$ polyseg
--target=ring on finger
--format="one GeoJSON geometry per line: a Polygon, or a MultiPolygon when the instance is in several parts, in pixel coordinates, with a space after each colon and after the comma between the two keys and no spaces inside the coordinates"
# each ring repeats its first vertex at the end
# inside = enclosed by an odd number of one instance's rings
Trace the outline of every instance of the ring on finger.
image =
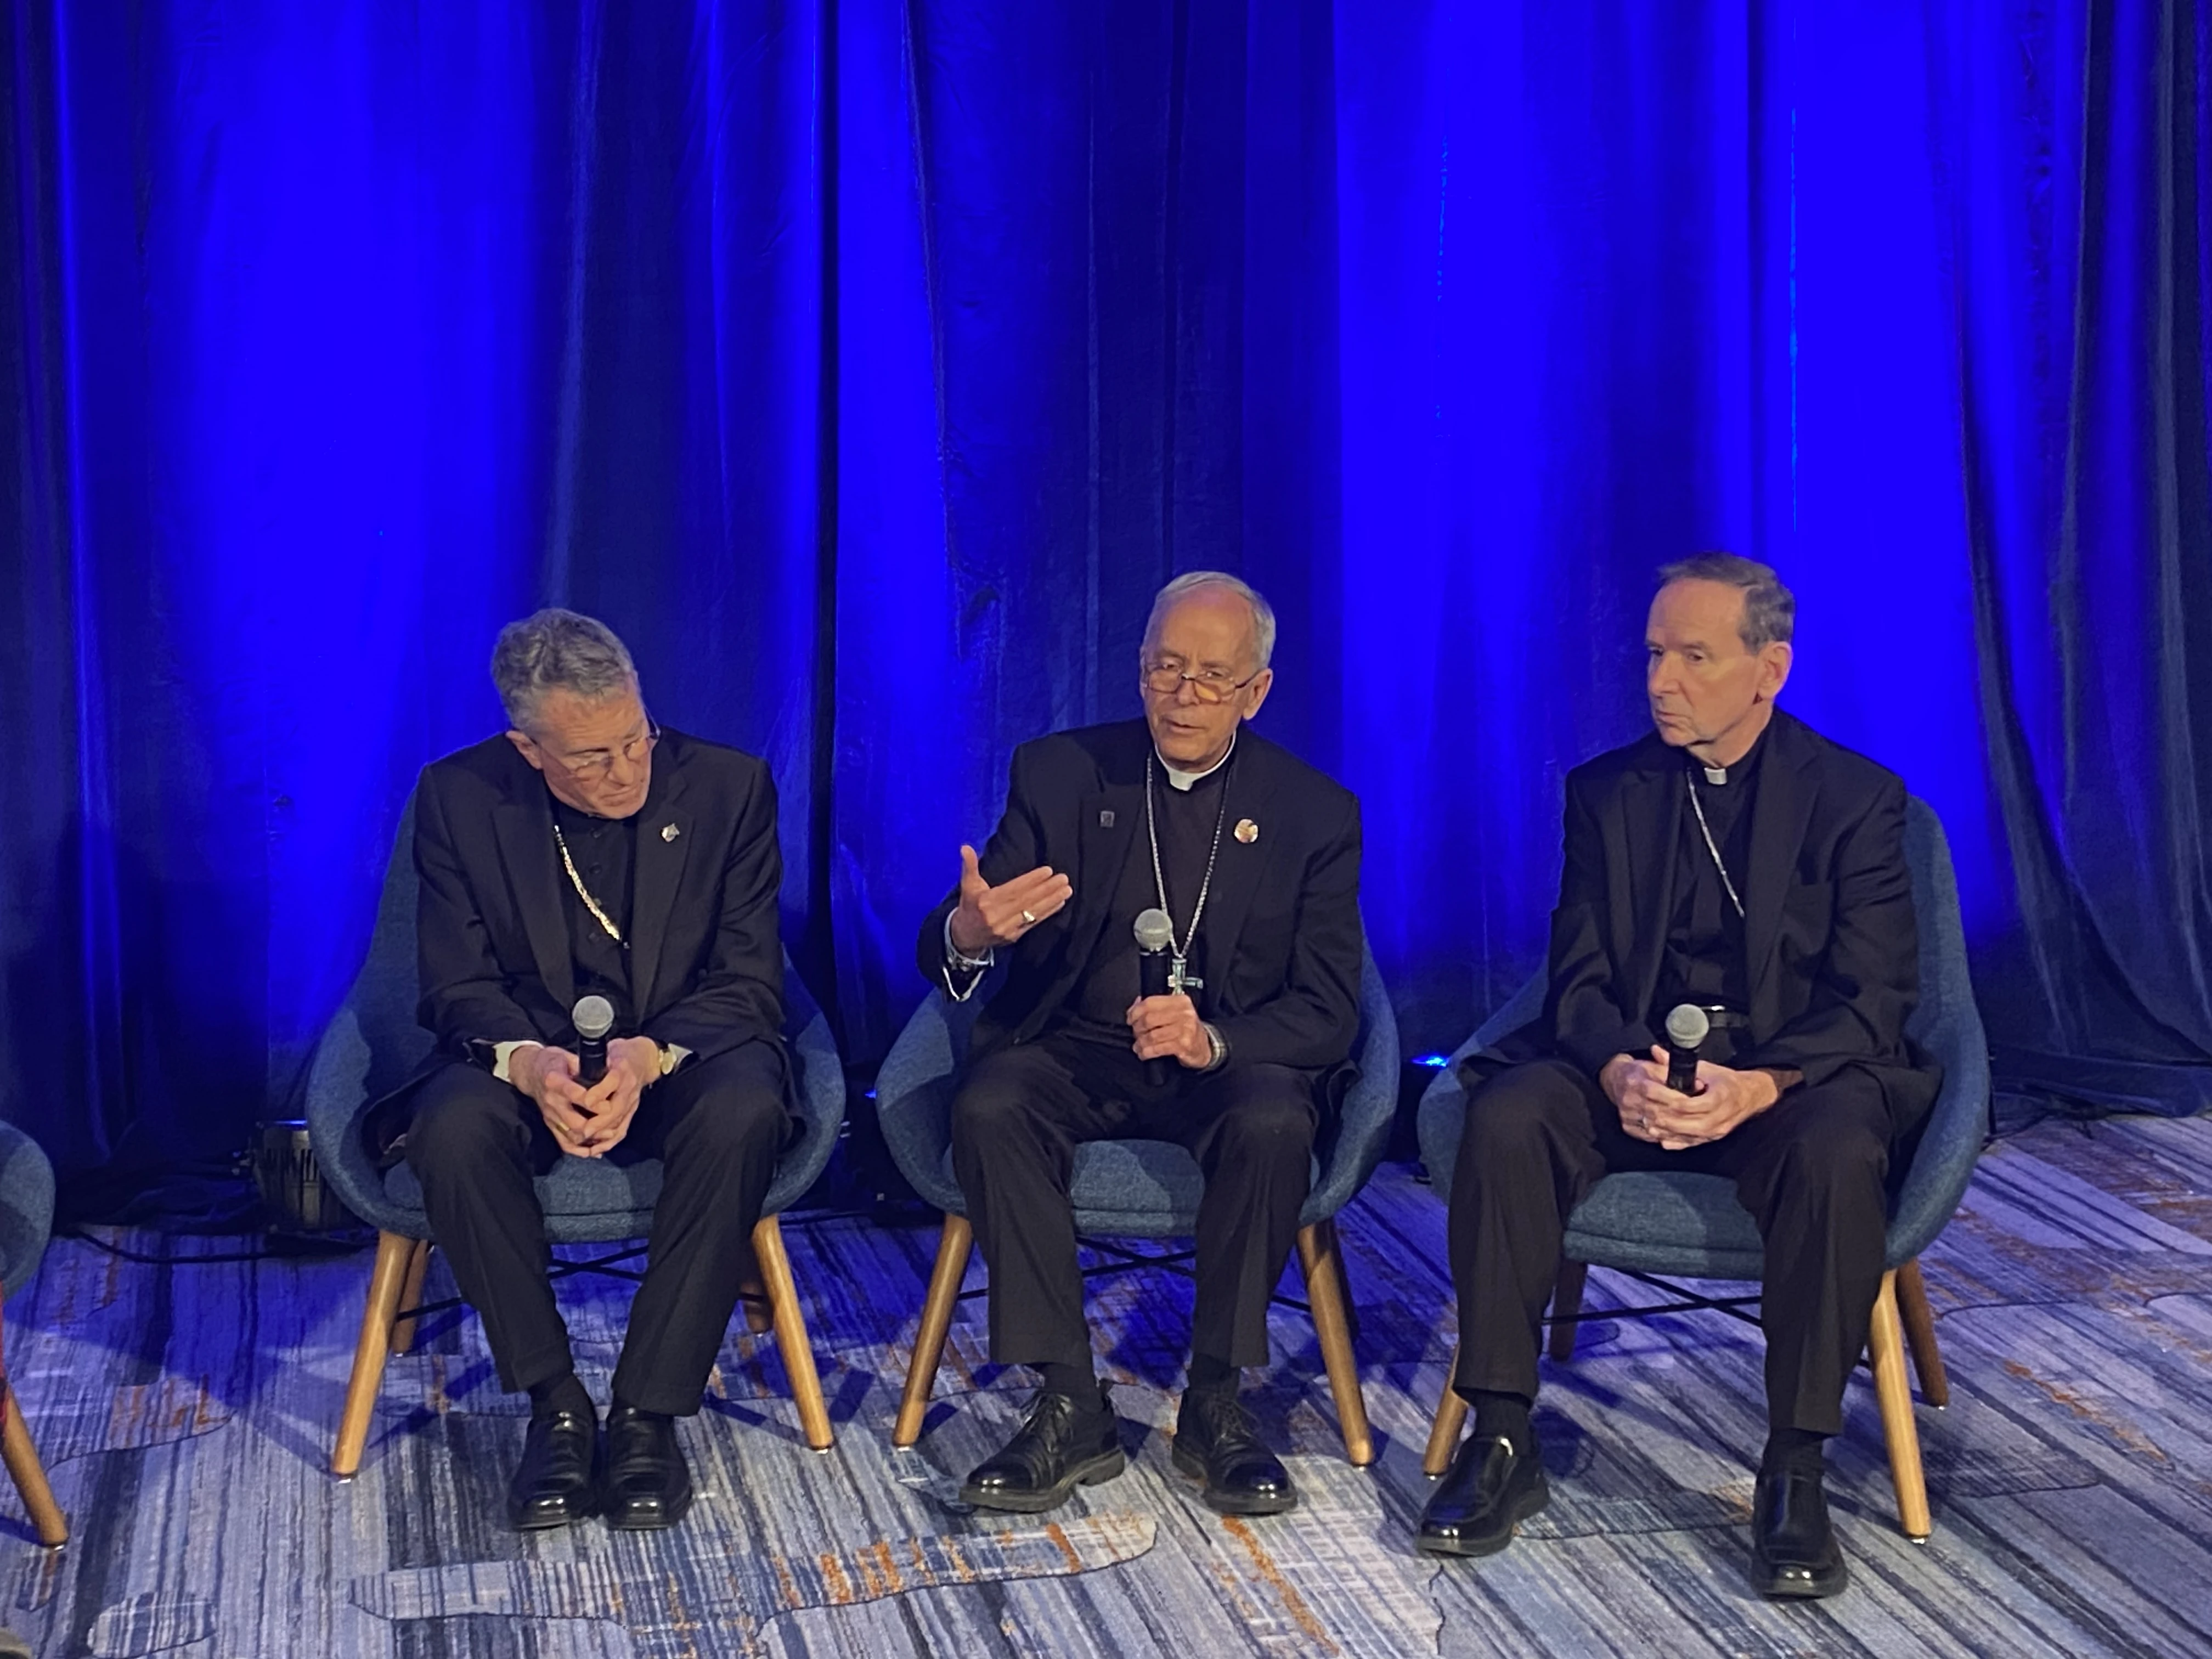
{"type": "Polygon", "coordinates": [[[1024,908],[1020,913],[1021,919],[1024,926],[1035,926],[1037,919],[1029,909],[1024,908]]]}

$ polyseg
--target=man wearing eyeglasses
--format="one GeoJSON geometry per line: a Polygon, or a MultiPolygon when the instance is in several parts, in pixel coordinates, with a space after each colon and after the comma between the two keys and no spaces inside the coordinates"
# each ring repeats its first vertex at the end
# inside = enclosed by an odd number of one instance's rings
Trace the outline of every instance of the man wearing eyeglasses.
{"type": "Polygon", "coordinates": [[[522,1530],[563,1525],[600,1510],[617,1528],[674,1525],[693,1493],[672,1419],[693,1413],[738,1298],[751,1232],[788,1132],[777,903],[781,873],[773,780],[761,759],[656,726],[645,710],[630,653],[602,623],[563,610],[544,610],[501,631],[491,669],[511,729],[426,767],[415,797],[421,1019],[439,1041],[423,1072],[372,1118],[386,1142],[403,1120],[404,1153],[462,1295],[479,1310],[503,1386],[532,1401],[523,1456],[508,1487],[508,1520],[522,1530]],[[544,1217],[532,1182],[565,1158],[662,1160],[648,1257],[617,1369],[603,1448],[594,1405],[578,1377],[550,1283],[544,1217]],[[580,1073],[578,1003],[596,995],[612,1006],[604,1079],[588,1084],[580,1073]]]}
{"type": "Polygon", "coordinates": [[[1297,1501],[1290,1476],[1237,1397],[1242,1369],[1267,1361],[1267,1308],[1295,1237],[1316,1135],[1349,1076],[1362,959],[1358,804],[1349,792],[1245,727],[1267,700],[1276,624],[1266,601],[1235,577],[1206,571],[1179,577],[1157,596],[1140,653],[1143,720],[1057,733],[1016,750],[1002,821],[981,854],[963,846],[960,882],[921,931],[921,971],[958,1000],[995,975],[951,1112],[952,1162],[988,1272],[992,1358],[1035,1368],[1041,1386],[1018,1433],[968,1478],[961,1497],[982,1509],[1041,1512],[1125,1467],[1116,1419],[1093,1367],[1069,1193],[1073,1149],[1086,1140],[1141,1138],[1175,1141],[1194,1153],[1206,1178],[1197,1222],[1192,1358],[1174,1441],[1176,1467],[1204,1480],[1203,1501],[1224,1514],[1275,1514],[1297,1501]],[[1169,994],[1143,995],[1135,919],[1156,909],[1169,921],[1169,994]]]}

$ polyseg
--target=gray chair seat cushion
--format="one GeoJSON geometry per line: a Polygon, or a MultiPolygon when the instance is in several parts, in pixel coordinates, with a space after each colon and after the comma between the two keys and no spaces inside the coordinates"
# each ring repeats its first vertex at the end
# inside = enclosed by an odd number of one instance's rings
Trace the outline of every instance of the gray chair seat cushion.
{"type": "MultiPolygon", "coordinates": [[[[1168,1141],[1134,1139],[1085,1143],[1076,1149],[1070,1194],[1079,1231],[1176,1238],[1193,1232],[1205,1182],[1197,1160],[1183,1148],[1168,1141]]],[[[939,1164],[945,1181],[957,1186],[949,1146],[939,1164]]],[[[1310,1185],[1319,1185],[1322,1166],[1318,1156],[1310,1158],[1310,1185]]]]}
{"type": "MultiPolygon", "coordinates": [[[[549,1223],[559,1218],[635,1218],[641,1237],[662,1185],[662,1166],[659,1159],[646,1159],[628,1166],[605,1160],[563,1157],[550,1173],[532,1182],[549,1223]]],[[[383,1182],[385,1195],[394,1206],[421,1214],[424,1207],[421,1185],[413,1170],[404,1162],[386,1173],[383,1182]]]]}
{"type": "Polygon", "coordinates": [[[1753,1218],[1737,1200],[1734,1182],[1722,1176],[1695,1173],[1635,1172],[1607,1176],[1595,1184],[1572,1213],[1562,1249],[1569,1258],[1645,1271],[1697,1276],[1759,1278],[1763,1261],[1761,1242],[1753,1218]]]}

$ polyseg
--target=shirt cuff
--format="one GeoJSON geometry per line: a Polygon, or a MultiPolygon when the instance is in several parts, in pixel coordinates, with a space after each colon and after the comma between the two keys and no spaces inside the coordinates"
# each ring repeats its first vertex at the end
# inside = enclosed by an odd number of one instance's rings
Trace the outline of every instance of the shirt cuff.
{"type": "Polygon", "coordinates": [[[966,1001],[981,982],[981,976],[995,964],[995,951],[988,947],[981,957],[969,957],[953,943],[951,928],[951,915],[948,913],[944,927],[945,975],[946,993],[956,1001],[966,1001]]]}
{"type": "Polygon", "coordinates": [[[495,1060],[492,1074],[499,1081],[511,1083],[510,1063],[515,1053],[524,1048],[543,1047],[537,1040],[517,1040],[497,1042],[494,1045],[495,1060]]]}

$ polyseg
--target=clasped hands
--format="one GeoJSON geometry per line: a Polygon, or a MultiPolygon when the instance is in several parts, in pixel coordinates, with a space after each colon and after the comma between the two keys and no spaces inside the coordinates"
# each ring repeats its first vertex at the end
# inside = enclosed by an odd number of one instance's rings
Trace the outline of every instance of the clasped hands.
{"type": "Polygon", "coordinates": [[[1700,1060],[1696,1068],[1696,1093],[1685,1095],[1668,1086],[1668,1051],[1655,1045],[1650,1060],[1624,1053],[1608,1061],[1599,1076],[1601,1088],[1617,1107],[1624,1130],[1632,1137],[1674,1152],[1720,1139],[1750,1118],[1771,1108],[1780,1097],[1780,1084],[1767,1070],[1736,1070],[1700,1060]]]}
{"type": "MultiPolygon", "coordinates": [[[[1073,899],[1073,884],[1066,875],[1042,866],[995,886],[984,880],[975,848],[963,844],[957,902],[948,922],[948,935],[954,948],[970,958],[994,947],[1016,944],[1025,933],[1060,911],[1073,899]]],[[[1133,1033],[1134,1051],[1140,1059],[1172,1058],[1188,1069],[1201,1070],[1212,1064],[1212,1047],[1191,999],[1185,994],[1137,999],[1125,1014],[1133,1033]]]]}
{"type": "Polygon", "coordinates": [[[603,1158],[626,1137],[644,1091],[661,1075],[659,1049],[649,1038],[635,1036],[610,1042],[605,1078],[587,1090],[580,1082],[579,1057],[568,1050],[545,1046],[517,1049],[508,1062],[508,1080],[537,1105],[563,1152],[584,1158],[603,1158]]]}

